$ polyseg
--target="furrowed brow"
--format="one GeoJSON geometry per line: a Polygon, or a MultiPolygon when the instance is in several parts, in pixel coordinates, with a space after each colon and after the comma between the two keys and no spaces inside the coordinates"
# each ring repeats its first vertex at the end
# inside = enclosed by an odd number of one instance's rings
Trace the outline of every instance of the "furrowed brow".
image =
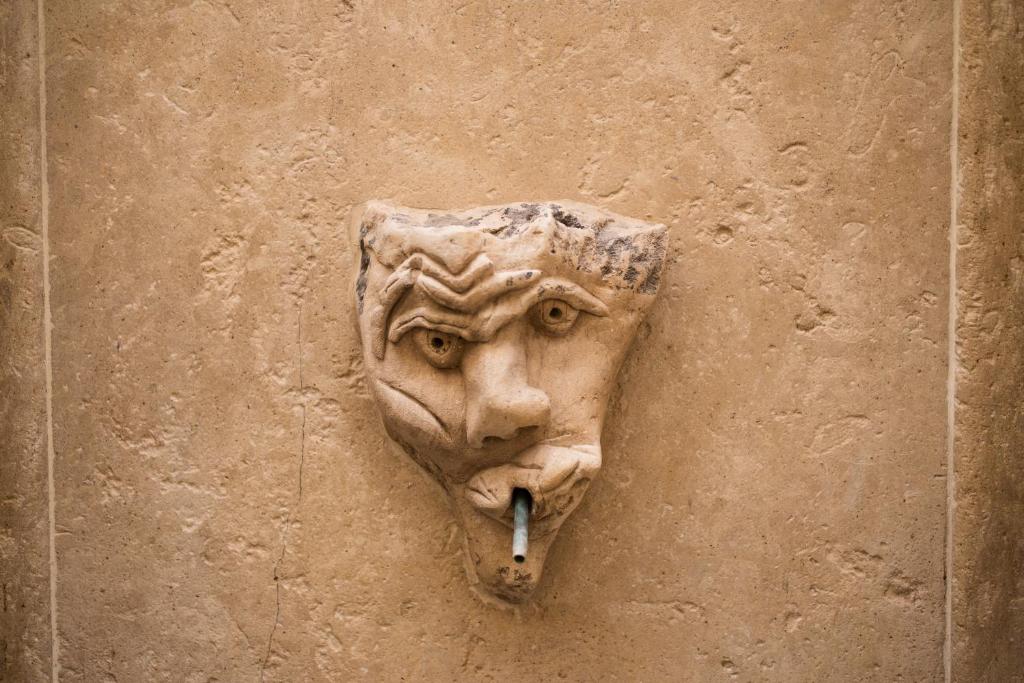
{"type": "Polygon", "coordinates": [[[420,277],[417,286],[432,299],[439,304],[458,311],[469,312],[479,309],[488,302],[506,293],[527,287],[539,276],[540,270],[522,270],[518,271],[505,271],[497,273],[487,280],[477,284],[467,291],[462,293],[454,291],[442,283],[426,275],[420,277]]]}
{"type": "Polygon", "coordinates": [[[393,321],[388,336],[388,340],[393,343],[397,343],[407,331],[420,327],[457,335],[469,341],[479,341],[474,332],[474,316],[466,314],[442,310],[430,305],[417,307],[400,315],[393,321]]]}
{"type": "Polygon", "coordinates": [[[396,343],[410,330],[421,327],[457,335],[470,342],[486,342],[508,323],[522,316],[535,304],[550,299],[558,299],[594,316],[603,317],[608,315],[608,306],[577,284],[561,278],[546,278],[525,291],[513,292],[490,301],[475,313],[462,313],[429,302],[401,314],[394,319],[387,336],[389,341],[396,343]]]}
{"type": "Polygon", "coordinates": [[[424,277],[443,286],[451,293],[456,296],[493,272],[493,262],[484,254],[477,255],[470,264],[456,275],[424,253],[415,253],[404,260],[388,278],[381,291],[380,302],[371,313],[370,324],[374,354],[379,358],[383,358],[386,344],[385,328],[392,309],[410,288],[420,286],[420,282],[424,277]]]}

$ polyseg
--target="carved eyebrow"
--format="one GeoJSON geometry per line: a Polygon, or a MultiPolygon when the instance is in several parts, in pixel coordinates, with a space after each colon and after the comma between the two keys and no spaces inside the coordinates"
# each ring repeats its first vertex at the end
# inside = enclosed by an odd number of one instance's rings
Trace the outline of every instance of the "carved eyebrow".
{"type": "Polygon", "coordinates": [[[423,253],[416,253],[405,260],[389,277],[382,290],[382,300],[394,296],[394,289],[402,290],[410,285],[416,271],[442,281],[454,291],[463,292],[477,282],[480,278],[493,272],[493,263],[486,255],[480,254],[466,267],[459,274],[454,274],[423,253]]]}
{"type": "Polygon", "coordinates": [[[425,277],[445,286],[451,293],[462,292],[471,287],[482,278],[493,272],[493,262],[484,254],[480,254],[459,274],[453,274],[424,253],[415,253],[404,260],[387,279],[381,291],[381,300],[371,313],[370,325],[374,355],[383,359],[386,340],[385,330],[388,318],[393,308],[410,287],[417,286],[420,280],[425,277]]]}
{"type": "Polygon", "coordinates": [[[473,316],[461,313],[441,311],[429,305],[415,308],[401,315],[394,321],[388,334],[388,340],[396,344],[408,330],[422,327],[461,336],[468,341],[478,341],[474,336],[473,316]]]}
{"type": "Polygon", "coordinates": [[[582,287],[570,281],[559,278],[548,278],[541,282],[537,289],[537,297],[534,303],[538,303],[549,299],[561,299],[578,309],[599,317],[605,317],[610,313],[606,304],[582,287]]]}
{"type": "Polygon", "coordinates": [[[487,341],[505,325],[524,314],[531,306],[548,299],[559,299],[583,311],[599,317],[606,317],[609,311],[606,305],[579,285],[560,278],[546,278],[527,291],[502,297],[487,304],[477,314],[469,314],[456,311],[444,310],[430,304],[419,306],[400,315],[393,322],[386,338],[396,344],[409,330],[421,327],[457,335],[470,342],[487,341]]]}
{"type": "Polygon", "coordinates": [[[540,274],[539,270],[502,271],[464,293],[454,291],[444,284],[425,274],[420,276],[417,285],[436,302],[449,308],[464,312],[469,312],[480,307],[488,301],[505,293],[526,287],[540,274]]]}

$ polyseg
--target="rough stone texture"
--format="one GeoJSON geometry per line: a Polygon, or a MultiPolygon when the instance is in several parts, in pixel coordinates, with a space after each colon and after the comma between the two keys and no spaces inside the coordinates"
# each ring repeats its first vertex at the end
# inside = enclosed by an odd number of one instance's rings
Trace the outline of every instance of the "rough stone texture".
{"type": "Polygon", "coordinates": [[[40,185],[39,71],[36,2],[23,0],[0,3],[0,681],[46,681],[50,675],[50,649],[46,425],[43,326],[43,294],[40,185]]]}
{"type": "MultiPolygon", "coordinates": [[[[48,0],[46,4],[60,638],[62,680],[413,680],[476,679],[852,681],[935,680],[942,668],[946,311],[952,13],[947,3],[877,0],[821,4],[699,0],[469,3],[48,0]],[[527,608],[495,610],[466,590],[459,528],[430,481],[387,442],[367,393],[348,293],[352,275],[345,226],[351,207],[374,196],[414,206],[466,206],[563,196],[669,226],[672,244],[661,292],[624,366],[603,433],[604,470],[551,549],[545,582],[527,608]]],[[[3,518],[36,532],[40,459],[37,386],[27,381],[10,425],[25,427],[23,506],[3,518]]],[[[29,201],[17,220],[29,247],[3,245],[25,297],[37,302],[36,204],[29,201]]],[[[41,642],[44,606],[32,588],[19,642],[41,642]]],[[[14,329],[38,339],[38,308],[21,308],[14,329]]],[[[42,646],[23,666],[43,672],[48,663],[42,646]]]]}
{"type": "Polygon", "coordinates": [[[667,226],[630,219],[587,204],[561,201],[480,207],[462,212],[415,210],[375,201],[353,211],[350,234],[358,264],[350,295],[359,323],[366,379],[388,435],[442,487],[460,524],[469,578],[485,599],[522,603],[540,583],[547,553],[565,519],[577,508],[602,465],[601,434],[618,371],[658,290],[666,256],[667,226]],[[525,500],[518,524],[513,511],[517,496],[525,500]],[[514,543],[514,533],[519,533],[530,549],[514,543]]]}
{"type": "Polygon", "coordinates": [[[954,557],[953,680],[987,682],[1024,681],[1024,83],[1024,3],[988,0],[963,3],[961,21],[959,148],[960,192],[958,214],[956,432],[956,501],[954,557]]]}

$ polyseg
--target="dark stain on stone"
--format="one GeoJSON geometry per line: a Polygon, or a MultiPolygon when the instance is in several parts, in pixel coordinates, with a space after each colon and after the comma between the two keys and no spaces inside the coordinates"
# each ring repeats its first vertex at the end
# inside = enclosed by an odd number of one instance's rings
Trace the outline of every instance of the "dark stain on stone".
{"type": "Polygon", "coordinates": [[[535,204],[519,204],[521,205],[507,207],[503,210],[502,215],[509,223],[500,227],[492,232],[501,239],[508,239],[516,236],[525,231],[525,226],[539,215],[539,207],[535,204]]]}
{"type": "Polygon", "coordinates": [[[596,244],[599,251],[604,256],[609,259],[617,259],[622,255],[623,251],[632,245],[631,239],[623,237],[619,237],[609,240],[598,240],[596,244]]]}
{"type": "Polygon", "coordinates": [[[465,225],[471,227],[478,227],[480,224],[482,222],[497,211],[497,209],[492,209],[482,213],[482,214],[465,222],[465,225]]]}
{"type": "Polygon", "coordinates": [[[559,206],[554,206],[552,214],[556,221],[568,227],[582,230],[589,229],[574,215],[564,211],[559,206]]]}
{"type": "Polygon", "coordinates": [[[602,277],[610,281],[613,286],[646,294],[652,294],[656,292],[660,278],[660,272],[665,251],[665,235],[652,235],[648,233],[630,236],[619,236],[603,240],[600,234],[593,244],[598,258],[593,267],[599,267],[602,277]],[[616,276],[622,280],[615,281],[616,276]]]}
{"type": "Polygon", "coordinates": [[[640,285],[638,289],[640,293],[652,295],[656,293],[660,282],[660,277],[666,254],[666,246],[667,236],[663,231],[656,238],[649,248],[649,255],[652,256],[650,269],[645,279],[640,285]]]}
{"type": "Polygon", "coordinates": [[[660,282],[660,276],[662,265],[660,261],[657,261],[648,273],[647,276],[637,289],[641,293],[652,295],[656,293],[660,282]]]}
{"type": "Polygon", "coordinates": [[[517,589],[524,590],[528,590],[532,582],[532,572],[520,572],[519,570],[515,570],[513,576],[513,586],[517,589]]]}
{"type": "Polygon", "coordinates": [[[512,225],[518,225],[532,221],[539,213],[539,207],[535,204],[521,204],[518,206],[512,206],[504,208],[503,215],[512,222],[512,225]]]}
{"type": "Polygon", "coordinates": [[[356,282],[357,310],[361,314],[363,310],[363,305],[367,281],[367,274],[370,263],[370,256],[366,244],[366,236],[369,229],[367,225],[363,224],[360,228],[360,238],[359,242],[360,254],[360,262],[359,271],[356,282]]]}
{"type": "Polygon", "coordinates": [[[500,239],[509,239],[518,235],[523,232],[525,228],[525,224],[511,224],[502,226],[489,232],[495,235],[500,239]]]}

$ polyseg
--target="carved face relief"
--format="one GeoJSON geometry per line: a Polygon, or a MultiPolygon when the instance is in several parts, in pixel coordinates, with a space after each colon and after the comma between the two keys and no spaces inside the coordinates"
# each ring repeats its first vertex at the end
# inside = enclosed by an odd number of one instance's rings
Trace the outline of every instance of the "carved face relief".
{"type": "Polygon", "coordinates": [[[360,257],[355,296],[367,378],[389,435],[445,488],[464,526],[472,572],[486,591],[507,601],[523,601],[539,583],[547,551],[563,521],[575,509],[602,463],[600,437],[608,401],[619,367],[642,318],[657,292],[665,249],[665,226],[646,223],[573,202],[511,204],[452,213],[409,209],[373,201],[355,212],[352,226],[360,257]],[[512,556],[513,497],[520,501],[521,531],[528,511],[528,551],[512,556]]]}

